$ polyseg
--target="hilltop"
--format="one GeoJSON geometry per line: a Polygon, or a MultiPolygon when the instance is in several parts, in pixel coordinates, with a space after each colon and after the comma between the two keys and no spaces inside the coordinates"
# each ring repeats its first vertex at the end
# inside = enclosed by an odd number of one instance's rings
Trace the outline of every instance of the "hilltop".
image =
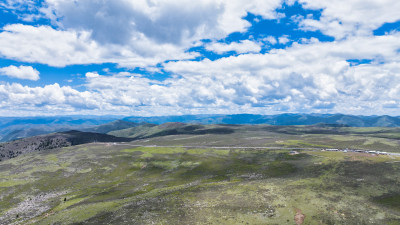
{"type": "Polygon", "coordinates": [[[120,137],[115,137],[110,135],[97,133],[85,132],[70,130],[72,131],[54,133],[45,135],[41,135],[22,139],[10,142],[0,144],[0,161],[16,157],[22,154],[25,154],[33,152],[37,152],[71,146],[78,145],[95,142],[114,142],[129,141],[132,139],[120,137]]]}
{"type": "Polygon", "coordinates": [[[0,142],[5,142],[23,138],[56,132],[62,132],[72,130],[83,130],[108,123],[114,121],[120,117],[112,116],[105,117],[91,116],[62,116],[42,117],[0,117],[0,142]]]}
{"type": "Polygon", "coordinates": [[[234,132],[234,130],[226,126],[222,125],[208,125],[192,124],[188,124],[177,122],[170,122],[163,124],[159,125],[151,124],[147,124],[140,126],[109,132],[108,134],[121,137],[126,137],[138,139],[155,137],[162,136],[174,135],[187,134],[197,135],[206,134],[230,134],[234,132]]]}

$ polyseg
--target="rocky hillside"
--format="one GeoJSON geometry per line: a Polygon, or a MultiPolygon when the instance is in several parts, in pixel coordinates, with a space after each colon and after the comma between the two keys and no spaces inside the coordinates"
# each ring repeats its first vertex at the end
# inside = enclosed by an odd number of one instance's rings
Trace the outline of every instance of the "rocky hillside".
{"type": "Polygon", "coordinates": [[[33,152],[41,151],[63,147],[77,145],[94,142],[117,142],[130,141],[131,139],[127,138],[117,137],[110,135],[97,133],[85,132],[78,131],[72,130],[73,131],[62,132],[49,134],[26,138],[10,142],[0,144],[0,161],[7,159],[13,158],[19,155],[28,153],[33,152]]]}

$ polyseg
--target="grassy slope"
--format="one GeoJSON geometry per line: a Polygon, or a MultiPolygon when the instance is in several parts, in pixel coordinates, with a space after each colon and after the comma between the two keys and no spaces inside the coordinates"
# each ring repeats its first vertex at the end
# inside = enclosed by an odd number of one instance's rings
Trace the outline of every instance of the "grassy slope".
{"type": "MultiPolygon", "coordinates": [[[[140,130],[140,136],[143,138],[134,142],[138,144],[151,145],[184,145],[207,146],[251,146],[282,147],[302,147],[325,148],[343,148],[362,149],[377,150],[393,152],[400,152],[400,132],[399,128],[359,128],[341,127],[337,128],[333,127],[303,126],[272,126],[264,125],[242,126],[213,125],[203,126],[202,130],[213,130],[221,128],[233,130],[230,134],[207,133],[203,134],[169,135],[162,136],[157,134],[154,138],[147,139],[146,136],[151,136],[162,130],[159,126],[154,127],[147,131],[139,126],[134,129],[140,130]]],[[[124,130],[111,133],[114,135],[124,137],[134,137],[135,133],[133,130],[124,130]]],[[[182,127],[179,131],[183,131],[182,127]]]]}
{"type": "Polygon", "coordinates": [[[207,224],[294,224],[294,216],[299,209],[305,216],[304,224],[400,224],[400,211],[398,203],[400,178],[400,158],[335,152],[307,152],[292,156],[283,150],[240,150],[165,148],[129,148],[122,146],[96,144],[62,148],[64,149],[25,155],[0,163],[0,224],[104,224],[207,224]]]}

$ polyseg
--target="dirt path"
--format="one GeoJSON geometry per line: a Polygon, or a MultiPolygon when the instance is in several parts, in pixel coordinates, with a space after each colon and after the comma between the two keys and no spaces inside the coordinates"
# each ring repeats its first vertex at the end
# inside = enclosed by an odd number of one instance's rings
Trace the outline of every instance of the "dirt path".
{"type": "Polygon", "coordinates": [[[296,213],[294,217],[295,223],[298,225],[304,224],[303,223],[306,216],[303,213],[302,215],[302,211],[300,209],[296,208],[295,207],[296,213]]]}

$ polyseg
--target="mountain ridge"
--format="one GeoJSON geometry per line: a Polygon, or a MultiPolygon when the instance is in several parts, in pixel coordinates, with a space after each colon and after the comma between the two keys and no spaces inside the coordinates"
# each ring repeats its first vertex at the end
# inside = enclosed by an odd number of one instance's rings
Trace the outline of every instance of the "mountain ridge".
{"type": "Polygon", "coordinates": [[[5,142],[27,137],[57,132],[62,132],[74,129],[86,132],[108,133],[117,130],[126,129],[145,124],[154,124],[158,125],[171,122],[175,122],[206,125],[211,124],[259,124],[282,125],[304,125],[327,124],[342,126],[363,127],[400,127],[400,116],[390,116],[386,115],[378,116],[366,116],[339,114],[318,114],[314,113],[310,114],[285,113],[283,114],[270,115],[250,114],[213,114],[191,115],[161,116],[142,117],[132,116],[128,117],[118,116],[107,116],[103,117],[89,116],[80,116],[40,117],[0,117],[0,142],[5,142]]]}
{"type": "Polygon", "coordinates": [[[259,124],[282,125],[312,125],[320,123],[331,124],[338,124],[359,127],[400,127],[400,116],[390,116],[386,115],[378,116],[365,116],[341,114],[307,114],[285,113],[283,114],[270,115],[250,114],[233,114],[229,115],[225,114],[217,115],[212,114],[208,115],[192,115],[170,116],[140,117],[126,117],[121,120],[134,122],[138,123],[143,122],[158,124],[161,124],[169,122],[194,123],[205,124],[259,124]]]}
{"type": "Polygon", "coordinates": [[[87,132],[83,132],[75,130],[70,130],[70,131],[54,133],[25,138],[18,140],[13,141],[0,144],[0,161],[7,159],[14,158],[20,155],[28,153],[42,151],[64,147],[90,143],[95,142],[120,142],[131,141],[131,138],[117,137],[110,135],[98,133],[87,132]]]}

